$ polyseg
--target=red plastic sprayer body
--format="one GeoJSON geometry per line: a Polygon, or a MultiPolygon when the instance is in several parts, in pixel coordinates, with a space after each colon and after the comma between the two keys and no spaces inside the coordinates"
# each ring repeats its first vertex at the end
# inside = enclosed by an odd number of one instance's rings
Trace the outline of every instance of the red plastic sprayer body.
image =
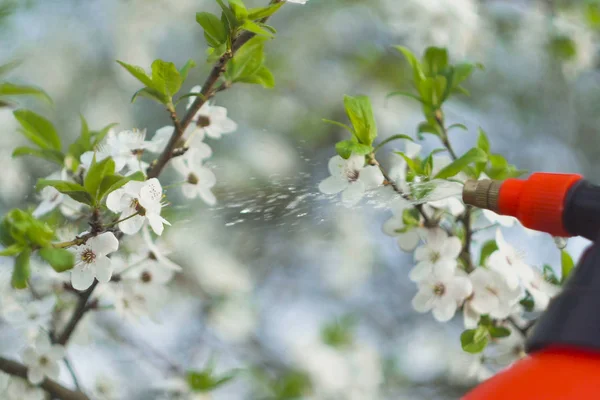
{"type": "Polygon", "coordinates": [[[597,243],[600,238],[600,187],[590,184],[579,175],[535,173],[525,180],[509,179],[502,182],[486,180],[480,181],[466,181],[463,193],[464,203],[515,217],[526,227],[562,237],[583,236],[594,242],[586,251],[563,289],[562,293],[552,300],[544,314],[538,320],[526,343],[527,356],[476,388],[465,396],[463,400],[567,400],[600,399],[600,247],[597,243]]]}

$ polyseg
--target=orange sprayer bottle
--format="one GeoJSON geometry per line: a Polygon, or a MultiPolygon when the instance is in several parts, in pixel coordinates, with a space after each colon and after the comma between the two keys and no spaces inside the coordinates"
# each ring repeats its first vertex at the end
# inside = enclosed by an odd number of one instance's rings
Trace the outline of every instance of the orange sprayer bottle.
{"type": "Polygon", "coordinates": [[[561,294],[551,301],[547,309],[538,321],[526,343],[527,356],[477,387],[462,399],[469,400],[575,400],[600,399],[600,242],[600,187],[592,185],[579,175],[536,173],[526,180],[510,179],[501,182],[488,180],[466,182],[463,191],[463,199],[465,203],[515,217],[526,227],[562,237],[583,236],[595,242],[585,252],[561,294]]]}

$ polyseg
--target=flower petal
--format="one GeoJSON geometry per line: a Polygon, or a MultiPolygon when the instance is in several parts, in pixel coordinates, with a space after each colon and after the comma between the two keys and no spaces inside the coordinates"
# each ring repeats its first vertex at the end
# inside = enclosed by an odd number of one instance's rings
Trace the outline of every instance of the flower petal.
{"type": "Polygon", "coordinates": [[[365,193],[365,188],[364,184],[360,181],[356,181],[350,184],[342,193],[341,197],[344,204],[348,206],[352,206],[358,203],[363,197],[365,193]]]}
{"type": "Polygon", "coordinates": [[[418,312],[423,313],[427,312],[432,309],[435,301],[435,297],[434,292],[425,288],[418,292],[412,300],[411,303],[414,309],[418,312]]]}
{"type": "Polygon", "coordinates": [[[108,209],[114,212],[121,212],[122,210],[121,200],[125,192],[123,189],[118,189],[108,194],[106,201],[106,205],[108,209]]]}
{"type": "Polygon", "coordinates": [[[384,223],[382,228],[384,233],[390,236],[396,236],[400,234],[400,233],[396,231],[403,229],[405,225],[401,217],[399,216],[393,216],[384,223]]]}
{"type": "Polygon", "coordinates": [[[119,246],[119,242],[115,235],[111,232],[105,232],[97,236],[90,238],[87,242],[88,246],[93,250],[96,255],[105,255],[109,254],[118,250],[119,246]]]}
{"type": "Polygon", "coordinates": [[[162,186],[157,178],[152,178],[145,182],[145,185],[140,189],[139,202],[144,208],[152,210],[156,209],[158,204],[158,208],[160,208],[160,202],[162,198],[162,186]]]}
{"type": "Polygon", "coordinates": [[[83,291],[87,289],[91,286],[94,281],[94,274],[91,270],[78,267],[76,267],[71,270],[71,284],[76,290],[83,291]]]}
{"type": "Polygon", "coordinates": [[[345,189],[349,186],[349,182],[345,179],[338,176],[333,176],[333,175],[328,178],[322,181],[319,185],[319,191],[323,193],[328,195],[333,194],[337,194],[345,189]]]}
{"type": "Polygon", "coordinates": [[[207,204],[212,206],[216,204],[217,201],[216,198],[210,189],[200,189],[198,193],[203,201],[207,204]]]}
{"type": "Polygon", "coordinates": [[[41,369],[42,373],[50,379],[55,380],[59,379],[60,372],[60,368],[57,362],[49,362],[45,367],[41,367],[41,369]]]}
{"type": "Polygon", "coordinates": [[[65,357],[66,353],[64,346],[60,345],[53,345],[49,352],[48,351],[48,356],[51,360],[56,361],[63,359],[65,357]]]}
{"type": "Polygon", "coordinates": [[[49,337],[44,333],[40,333],[37,337],[35,342],[36,352],[39,354],[44,353],[50,350],[51,346],[51,343],[49,337]]]}
{"type": "Polygon", "coordinates": [[[433,249],[442,250],[445,243],[448,238],[447,233],[443,229],[439,228],[434,228],[427,231],[427,246],[433,249]]]}
{"type": "Polygon", "coordinates": [[[150,213],[152,214],[147,214],[146,217],[147,218],[150,225],[150,226],[155,233],[156,234],[160,236],[162,233],[164,229],[163,223],[165,220],[158,214],[150,213]]]}
{"type": "Polygon", "coordinates": [[[35,350],[31,347],[27,347],[24,351],[22,355],[22,359],[24,364],[27,365],[31,365],[35,363],[37,359],[37,354],[35,350]]]}
{"type": "Polygon", "coordinates": [[[28,368],[27,374],[27,378],[31,384],[36,385],[37,385],[41,384],[44,379],[44,376],[41,368],[37,366],[33,367],[28,368]]]}
{"type": "Polygon", "coordinates": [[[408,252],[413,251],[420,242],[420,237],[417,232],[413,231],[409,231],[398,235],[397,242],[401,250],[408,252]]]}
{"type": "Polygon", "coordinates": [[[100,283],[108,283],[112,277],[113,269],[111,261],[107,256],[98,255],[94,263],[95,276],[100,283]]]}
{"type": "Polygon", "coordinates": [[[454,316],[456,312],[457,306],[456,302],[452,301],[447,301],[441,300],[438,301],[433,309],[432,313],[435,319],[440,322],[446,322],[450,320],[454,316]]]}
{"type": "Polygon", "coordinates": [[[133,217],[119,223],[119,228],[124,234],[132,235],[138,232],[144,224],[145,218],[141,216],[137,215],[133,217]]]}
{"type": "Polygon", "coordinates": [[[341,156],[337,155],[336,155],[329,160],[328,165],[328,169],[331,175],[337,177],[341,177],[345,176],[345,167],[347,162],[341,156]]]}
{"type": "Polygon", "coordinates": [[[462,244],[459,238],[455,236],[452,236],[447,239],[442,248],[441,253],[442,257],[456,259],[459,255],[462,249],[462,244]]]}
{"type": "Polygon", "coordinates": [[[422,261],[417,264],[409,273],[409,279],[414,282],[418,282],[423,280],[431,276],[433,271],[432,270],[432,264],[427,261],[422,261]]]}
{"type": "Polygon", "coordinates": [[[359,176],[358,180],[364,183],[366,189],[372,189],[377,187],[383,183],[384,179],[383,175],[379,168],[375,166],[367,166],[361,170],[359,176]]]}

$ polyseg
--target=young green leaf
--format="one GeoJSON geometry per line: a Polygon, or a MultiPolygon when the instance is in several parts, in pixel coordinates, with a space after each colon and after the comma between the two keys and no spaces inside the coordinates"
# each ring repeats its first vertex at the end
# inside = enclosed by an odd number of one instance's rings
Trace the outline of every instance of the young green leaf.
{"type": "Polygon", "coordinates": [[[489,155],[490,153],[490,146],[489,141],[485,132],[483,129],[479,128],[479,134],[477,143],[477,147],[482,150],[487,154],[489,155]]]}
{"type": "Polygon", "coordinates": [[[266,67],[262,65],[254,75],[247,77],[237,79],[236,82],[256,84],[259,84],[268,89],[275,87],[275,82],[274,77],[270,70],[266,67]]]}
{"type": "Polygon", "coordinates": [[[352,134],[353,136],[354,134],[352,128],[347,125],[340,122],[327,119],[322,119],[323,122],[330,124],[335,125],[346,130],[352,134]]]}
{"type": "Polygon", "coordinates": [[[436,174],[435,179],[444,179],[452,177],[461,172],[466,167],[470,164],[479,162],[483,162],[487,161],[488,157],[486,153],[482,150],[478,148],[473,148],[459,158],[448,165],[436,174]]]}
{"type": "Polygon", "coordinates": [[[243,46],[238,50],[234,57],[230,62],[226,73],[228,80],[235,82],[253,76],[260,71],[264,61],[264,37],[256,36],[251,39],[243,46]]]}
{"type": "Polygon", "coordinates": [[[153,84],[152,78],[148,76],[146,72],[143,68],[125,63],[121,61],[116,61],[123,67],[133,76],[146,86],[152,88],[153,84]]]}
{"type": "Polygon", "coordinates": [[[397,92],[392,92],[387,95],[386,98],[388,98],[398,96],[402,96],[410,98],[419,101],[420,103],[424,103],[424,100],[419,96],[415,94],[409,92],[403,91],[395,91],[397,92]]]}
{"type": "Polygon", "coordinates": [[[347,159],[353,154],[358,155],[364,155],[368,154],[374,150],[371,146],[364,145],[351,140],[345,140],[337,143],[335,147],[337,152],[342,158],[347,159]]]}
{"type": "Polygon", "coordinates": [[[13,61],[0,65],[0,76],[6,75],[7,74],[11,71],[18,67],[20,64],[21,66],[21,61],[13,61]]]}
{"type": "Polygon", "coordinates": [[[218,377],[214,376],[212,368],[208,368],[202,371],[188,371],[186,375],[186,380],[191,391],[196,393],[209,392],[225,384],[234,378],[235,374],[231,373],[224,376],[218,377]]]}
{"type": "Polygon", "coordinates": [[[572,258],[568,252],[562,249],[561,254],[561,269],[562,273],[561,278],[561,282],[564,283],[569,277],[574,267],[574,262],[572,258]]]}
{"type": "Polygon", "coordinates": [[[394,153],[400,156],[406,161],[407,165],[412,172],[418,176],[421,172],[420,167],[420,163],[416,162],[416,161],[409,157],[404,153],[399,151],[394,152],[394,153]]]}
{"type": "Polygon", "coordinates": [[[246,7],[242,1],[240,0],[228,0],[229,5],[231,10],[235,17],[238,22],[242,22],[246,20],[248,17],[248,11],[246,7]]]}
{"type": "Polygon", "coordinates": [[[104,160],[97,162],[94,155],[90,168],[86,175],[84,183],[84,188],[97,203],[100,199],[98,195],[101,183],[105,176],[114,175],[115,169],[115,164],[112,158],[105,158],[104,160]]]}
{"type": "Polygon", "coordinates": [[[420,140],[424,140],[423,134],[425,133],[432,134],[439,137],[443,132],[442,131],[438,124],[432,124],[428,122],[423,122],[421,123],[420,123],[417,129],[417,135],[420,140]]]}
{"type": "Polygon", "coordinates": [[[492,338],[502,338],[507,337],[511,335],[511,331],[505,327],[491,326],[488,329],[490,334],[492,338]]]}
{"type": "Polygon", "coordinates": [[[446,49],[442,48],[432,47],[427,48],[423,57],[422,64],[423,71],[425,75],[430,77],[434,77],[442,73],[448,66],[448,53],[446,49]]]}
{"type": "Polygon", "coordinates": [[[241,26],[241,28],[247,31],[254,33],[258,35],[265,36],[270,38],[274,37],[274,34],[257,23],[248,19],[244,21],[244,22],[241,26]]]}
{"type": "Polygon", "coordinates": [[[344,100],[345,109],[353,127],[355,135],[359,142],[366,145],[371,146],[377,135],[377,129],[373,114],[370,99],[366,96],[359,96],[353,97],[345,95],[344,100]]]}
{"type": "Polygon", "coordinates": [[[5,248],[1,251],[0,252],[0,257],[13,257],[17,255],[22,252],[24,248],[23,244],[17,243],[15,243],[5,248]]]}
{"type": "Polygon", "coordinates": [[[560,285],[560,281],[557,277],[553,269],[550,265],[544,264],[542,269],[544,280],[552,284],[556,285],[560,285]]]}
{"type": "Polygon", "coordinates": [[[64,164],[64,154],[57,150],[49,149],[36,149],[24,146],[16,148],[12,153],[12,157],[31,156],[37,157],[48,161],[53,162],[61,166],[65,165],[64,164]]]}
{"type": "Polygon", "coordinates": [[[16,258],[14,266],[13,271],[11,282],[12,287],[16,289],[23,289],[27,288],[30,275],[30,261],[31,249],[27,248],[22,251],[16,258]]]}
{"type": "Polygon", "coordinates": [[[61,148],[61,142],[57,132],[51,122],[45,118],[33,112],[33,111],[21,109],[14,111],[14,115],[22,127],[22,133],[30,140],[42,148],[60,150],[61,148]]]}
{"type": "Polygon", "coordinates": [[[484,326],[480,326],[474,329],[465,330],[461,335],[461,345],[463,350],[469,353],[475,354],[483,351],[487,345],[489,340],[489,335],[488,331],[484,326]]]}
{"type": "Polygon", "coordinates": [[[196,14],[196,21],[201,25],[204,30],[204,35],[207,42],[209,46],[213,47],[217,47],[226,41],[228,37],[228,33],[226,28],[223,24],[222,20],[213,14],[206,12],[200,12],[196,14]]]}
{"type": "Polygon", "coordinates": [[[155,89],[169,97],[171,97],[178,92],[182,84],[183,80],[174,63],[157,59],[152,64],[152,81],[155,89]]]}
{"type": "Polygon", "coordinates": [[[400,52],[401,52],[409,63],[413,71],[413,77],[415,86],[418,90],[421,85],[421,82],[426,78],[420,63],[413,53],[407,48],[400,46],[393,46],[400,52]]]}
{"type": "Polygon", "coordinates": [[[65,249],[55,248],[41,248],[38,253],[42,259],[49,263],[53,269],[57,272],[63,272],[72,269],[75,261],[73,253],[65,249]]]}
{"type": "Polygon", "coordinates": [[[30,86],[12,84],[12,83],[5,82],[0,84],[0,96],[31,96],[39,98],[51,104],[52,104],[52,99],[41,89],[30,86]]]}
{"type": "Polygon", "coordinates": [[[114,191],[125,185],[128,181],[144,181],[145,177],[144,173],[140,171],[135,173],[127,176],[122,176],[117,174],[113,175],[106,175],[101,182],[97,198],[100,202],[105,196],[114,191]]]}
{"type": "Polygon", "coordinates": [[[184,82],[187,78],[188,74],[191,69],[196,67],[196,63],[193,59],[189,59],[179,71],[182,79],[184,82]]]}
{"type": "Polygon", "coordinates": [[[167,105],[169,103],[170,99],[168,96],[162,93],[155,89],[146,87],[135,92],[131,100],[133,104],[138,97],[143,97],[148,98],[157,102],[163,104],[167,105]]]}
{"type": "Polygon", "coordinates": [[[252,8],[248,10],[248,19],[254,21],[265,18],[269,17],[279,10],[284,3],[285,2],[277,2],[279,3],[272,4],[266,7],[252,8]]]}
{"type": "Polygon", "coordinates": [[[47,186],[51,186],[58,190],[59,192],[67,195],[77,201],[89,205],[93,205],[93,200],[91,196],[84,187],[78,184],[70,182],[58,180],[51,180],[39,179],[35,189],[40,190],[47,186]]]}

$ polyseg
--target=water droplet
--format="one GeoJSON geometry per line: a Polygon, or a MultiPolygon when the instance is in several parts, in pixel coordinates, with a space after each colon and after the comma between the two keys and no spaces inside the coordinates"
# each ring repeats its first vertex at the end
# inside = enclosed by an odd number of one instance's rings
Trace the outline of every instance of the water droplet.
{"type": "Polygon", "coordinates": [[[568,238],[560,237],[555,237],[553,238],[556,245],[559,250],[563,250],[566,248],[567,244],[568,238]]]}

